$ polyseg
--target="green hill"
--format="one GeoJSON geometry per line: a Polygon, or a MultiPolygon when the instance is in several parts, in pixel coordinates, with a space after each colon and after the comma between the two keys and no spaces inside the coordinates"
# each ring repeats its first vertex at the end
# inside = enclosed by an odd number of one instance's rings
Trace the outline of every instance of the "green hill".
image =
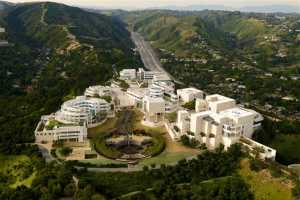
{"type": "MultiPolygon", "coordinates": [[[[149,11],[140,11],[127,13],[126,21],[134,30],[143,34],[146,39],[153,41],[156,47],[169,50],[181,57],[192,55],[194,56],[206,54],[207,49],[212,49],[216,51],[222,51],[222,53],[232,55],[236,54],[248,57],[248,53],[254,54],[258,51],[264,57],[254,55],[253,59],[257,59],[263,65],[278,62],[279,59],[274,58],[279,51],[290,51],[299,55],[300,52],[295,51],[297,44],[297,34],[288,30],[296,30],[297,21],[300,17],[296,15],[288,15],[281,19],[276,18],[276,14],[271,14],[267,16],[260,14],[220,11],[181,12],[176,11],[154,10],[149,11]],[[283,45],[280,41],[287,42],[283,45]],[[196,48],[201,46],[206,48],[196,48]]],[[[296,58],[295,54],[290,54],[294,63],[296,58]]]]}
{"type": "Polygon", "coordinates": [[[33,131],[41,115],[51,113],[57,110],[66,96],[81,95],[86,87],[97,84],[103,84],[113,76],[113,67],[118,70],[130,66],[135,67],[142,66],[138,56],[135,56],[131,50],[133,46],[129,33],[123,23],[115,18],[85,11],[77,8],[55,3],[29,3],[16,5],[11,9],[7,10],[4,16],[0,17],[7,32],[8,41],[13,45],[0,49],[0,127],[2,131],[0,135],[0,152],[9,152],[13,150],[16,143],[31,142],[35,139],[33,131]]]}
{"type": "Polygon", "coordinates": [[[103,15],[87,12],[79,8],[72,7],[61,4],[51,3],[37,3],[33,4],[26,4],[18,6],[6,16],[7,24],[11,32],[19,35],[19,38],[26,36],[26,38],[39,44],[44,44],[48,47],[59,48],[64,49],[78,47],[80,43],[90,43],[96,46],[101,40],[101,46],[104,48],[110,48],[114,47],[123,48],[127,47],[130,43],[129,34],[121,22],[109,17],[103,15]]]}

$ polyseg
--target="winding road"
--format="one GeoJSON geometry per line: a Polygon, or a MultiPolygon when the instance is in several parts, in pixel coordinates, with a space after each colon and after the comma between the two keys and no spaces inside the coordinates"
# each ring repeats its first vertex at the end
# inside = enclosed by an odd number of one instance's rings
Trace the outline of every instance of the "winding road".
{"type": "Polygon", "coordinates": [[[142,60],[146,69],[153,71],[157,71],[165,73],[167,76],[175,82],[179,84],[183,84],[183,83],[177,80],[164,69],[161,64],[158,57],[155,52],[151,45],[150,45],[148,41],[147,43],[144,39],[139,33],[135,32],[131,32],[131,37],[136,47],[140,54],[142,60]]]}

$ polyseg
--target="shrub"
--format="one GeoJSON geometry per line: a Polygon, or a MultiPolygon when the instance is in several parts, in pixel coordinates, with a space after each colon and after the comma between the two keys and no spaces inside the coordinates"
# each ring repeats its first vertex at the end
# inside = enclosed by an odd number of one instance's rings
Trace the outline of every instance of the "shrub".
{"type": "Polygon", "coordinates": [[[179,132],[179,128],[176,126],[174,126],[174,130],[177,132],[179,132]]]}
{"type": "Polygon", "coordinates": [[[159,135],[155,135],[154,137],[153,135],[152,142],[153,144],[147,148],[146,148],[144,152],[145,154],[146,155],[151,156],[155,156],[160,154],[165,148],[165,140],[163,136],[159,135]]]}
{"type": "Polygon", "coordinates": [[[73,166],[87,167],[104,168],[127,168],[128,166],[128,164],[126,163],[116,163],[100,164],[86,163],[80,162],[76,160],[71,160],[73,161],[65,161],[68,163],[73,166]]]}
{"type": "Polygon", "coordinates": [[[72,148],[68,147],[61,147],[63,148],[59,149],[59,153],[63,156],[67,156],[71,154],[73,150],[72,148]]]}
{"type": "Polygon", "coordinates": [[[180,139],[181,143],[185,146],[189,146],[190,143],[189,138],[188,136],[184,135],[182,135],[180,139]]]}
{"type": "Polygon", "coordinates": [[[189,131],[187,131],[187,134],[192,136],[196,136],[195,135],[193,132],[189,131]]]}
{"type": "Polygon", "coordinates": [[[52,156],[56,158],[57,157],[56,153],[56,149],[55,148],[50,150],[52,151],[50,152],[52,156]]]}
{"type": "Polygon", "coordinates": [[[259,171],[266,168],[267,167],[265,163],[262,161],[257,159],[251,158],[250,161],[250,169],[254,171],[259,171]]]}
{"type": "Polygon", "coordinates": [[[202,143],[199,148],[201,150],[206,150],[207,148],[206,144],[204,143],[202,143]]]}
{"type": "Polygon", "coordinates": [[[179,139],[181,139],[181,143],[185,146],[191,147],[194,148],[198,146],[199,145],[199,141],[198,141],[194,138],[190,139],[188,136],[184,135],[179,139]]]}
{"type": "Polygon", "coordinates": [[[120,84],[119,85],[123,90],[127,90],[129,88],[129,84],[127,83],[125,83],[127,82],[123,80],[119,80],[120,84]]]}
{"type": "Polygon", "coordinates": [[[189,102],[188,102],[181,106],[189,110],[194,110],[195,108],[195,102],[197,101],[194,100],[189,102]]]}
{"type": "Polygon", "coordinates": [[[103,99],[109,103],[111,103],[112,99],[112,97],[110,96],[100,96],[101,99],[103,99]]]}
{"type": "Polygon", "coordinates": [[[121,157],[122,153],[119,151],[110,147],[106,144],[106,137],[108,136],[103,136],[96,139],[96,141],[94,143],[94,147],[97,152],[102,155],[109,158],[116,159],[120,157],[121,157]]]}

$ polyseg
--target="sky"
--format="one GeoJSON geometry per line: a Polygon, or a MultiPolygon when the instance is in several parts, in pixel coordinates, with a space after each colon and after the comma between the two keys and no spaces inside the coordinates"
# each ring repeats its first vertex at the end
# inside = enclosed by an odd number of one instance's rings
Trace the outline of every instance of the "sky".
{"type": "MultiPolygon", "coordinates": [[[[227,7],[231,7],[236,8],[248,6],[255,6],[278,5],[289,5],[300,6],[300,0],[200,0],[142,0],[52,0],[56,2],[63,3],[70,5],[89,7],[102,8],[119,8],[128,9],[147,8],[165,6],[177,6],[200,5],[223,5],[227,7]]],[[[6,0],[14,3],[21,2],[44,1],[42,0],[6,0]]]]}

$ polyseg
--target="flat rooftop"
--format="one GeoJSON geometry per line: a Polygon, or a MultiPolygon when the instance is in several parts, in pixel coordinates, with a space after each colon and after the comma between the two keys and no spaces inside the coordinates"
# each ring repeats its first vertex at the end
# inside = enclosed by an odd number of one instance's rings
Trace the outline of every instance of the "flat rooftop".
{"type": "Polygon", "coordinates": [[[199,93],[199,92],[203,93],[203,91],[195,88],[190,87],[192,88],[188,88],[178,89],[177,92],[193,93],[199,93]]]}
{"type": "Polygon", "coordinates": [[[250,112],[241,108],[237,107],[229,109],[223,111],[219,113],[221,117],[222,116],[231,117],[237,118],[250,116],[255,114],[252,112],[250,112]]]}

